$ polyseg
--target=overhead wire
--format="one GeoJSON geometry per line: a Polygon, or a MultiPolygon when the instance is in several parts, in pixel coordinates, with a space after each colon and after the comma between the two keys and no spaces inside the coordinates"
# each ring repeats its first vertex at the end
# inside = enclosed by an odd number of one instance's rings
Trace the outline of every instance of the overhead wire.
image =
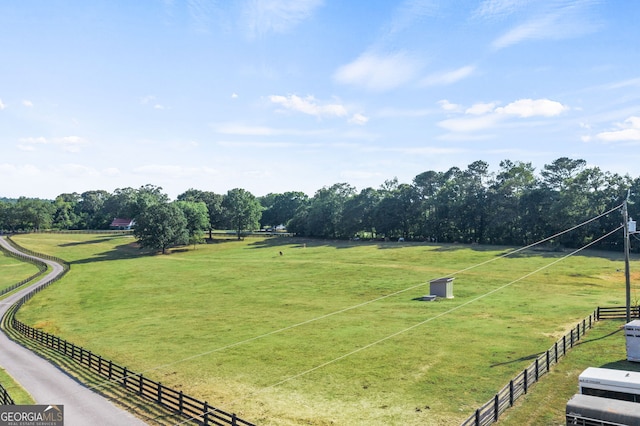
{"type": "MultiPolygon", "coordinates": [[[[344,308],[275,330],[203,352],[152,367],[136,374],[144,374],[215,353],[223,351],[246,344],[334,316],[369,305],[376,302],[422,287],[432,281],[429,280],[361,303],[344,308]]],[[[377,341],[302,373],[296,375],[270,386],[264,389],[272,388],[352,355],[426,323],[463,307],[504,288],[539,271],[538,269],[530,274],[496,289],[413,326],[377,341]]],[[[446,277],[455,277],[465,272],[498,260],[502,259],[544,243],[588,224],[622,207],[623,203],[603,213],[565,230],[523,247],[508,252],[501,255],[451,273],[446,277]]],[[[621,226],[604,236],[575,251],[571,255],[598,242],[622,228],[621,226]]],[[[106,380],[104,382],[90,387],[92,389],[102,389],[115,385],[112,381],[106,380]]],[[[569,256],[566,256],[549,265],[555,264],[569,256]]]]}
{"type": "MultiPolygon", "coordinates": [[[[623,228],[624,224],[620,226],[597,239],[550,263],[490,291],[474,298],[470,300],[413,325],[384,337],[333,359],[274,383],[257,391],[251,392],[243,397],[228,403],[234,404],[301,377],[328,366],[377,345],[432,321],[454,312],[508,287],[558,263],[572,256],[606,238],[623,228]]],[[[192,420],[191,418],[174,425],[177,426],[184,424],[192,420]]],[[[213,408],[206,414],[214,414],[219,409],[213,408]]]]}

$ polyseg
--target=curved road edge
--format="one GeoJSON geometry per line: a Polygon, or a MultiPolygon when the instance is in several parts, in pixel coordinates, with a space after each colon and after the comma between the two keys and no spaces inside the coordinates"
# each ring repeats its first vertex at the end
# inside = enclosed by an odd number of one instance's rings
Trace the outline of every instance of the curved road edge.
{"type": "MultiPolygon", "coordinates": [[[[83,426],[92,424],[103,426],[141,426],[146,424],[141,420],[75,380],[50,362],[8,338],[4,331],[0,335],[0,365],[33,397],[37,404],[64,405],[65,426],[83,426]]],[[[33,284],[21,289],[0,301],[0,317],[4,316],[8,308],[33,289],[49,282],[63,273],[63,266],[54,261],[26,255],[44,262],[51,267],[52,271],[33,284]]],[[[0,237],[0,245],[10,251],[24,255],[7,242],[4,237],[0,237]]]]}

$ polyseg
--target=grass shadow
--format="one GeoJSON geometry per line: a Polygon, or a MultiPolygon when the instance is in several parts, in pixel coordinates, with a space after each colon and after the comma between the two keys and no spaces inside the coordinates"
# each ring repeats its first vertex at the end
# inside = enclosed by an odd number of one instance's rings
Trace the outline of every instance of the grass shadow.
{"type": "Polygon", "coordinates": [[[89,258],[80,259],[69,262],[70,265],[79,264],[83,264],[106,261],[110,261],[136,258],[156,253],[155,250],[142,249],[134,242],[127,244],[122,244],[115,247],[115,249],[96,254],[96,255],[89,258]]]}
{"type": "Polygon", "coordinates": [[[121,234],[116,236],[106,236],[89,240],[83,241],[77,241],[60,244],[57,246],[62,247],[70,247],[86,245],[97,244],[107,242],[116,238],[122,238],[121,234]]]}
{"type": "Polygon", "coordinates": [[[490,369],[491,368],[522,362],[523,361],[534,360],[544,353],[545,352],[540,352],[542,353],[537,353],[529,355],[524,356],[517,359],[512,360],[494,364],[490,365],[490,369]]]}

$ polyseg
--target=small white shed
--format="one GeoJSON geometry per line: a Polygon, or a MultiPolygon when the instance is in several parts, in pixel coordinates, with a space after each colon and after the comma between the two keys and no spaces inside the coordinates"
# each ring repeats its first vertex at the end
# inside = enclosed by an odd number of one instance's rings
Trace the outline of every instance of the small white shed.
{"type": "Polygon", "coordinates": [[[624,326],[625,330],[626,344],[627,360],[634,362],[640,362],[640,320],[633,320],[624,326]]]}
{"type": "Polygon", "coordinates": [[[438,297],[445,298],[454,298],[453,293],[453,283],[454,277],[448,277],[444,278],[440,278],[430,281],[430,294],[438,297]]]}

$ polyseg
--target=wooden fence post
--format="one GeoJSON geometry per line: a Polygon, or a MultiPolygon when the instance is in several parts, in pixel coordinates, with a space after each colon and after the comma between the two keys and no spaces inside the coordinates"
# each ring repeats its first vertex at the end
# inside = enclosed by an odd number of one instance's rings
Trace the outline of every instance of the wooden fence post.
{"type": "Polygon", "coordinates": [[[525,395],[527,393],[528,385],[527,374],[528,376],[528,371],[525,367],[524,372],[524,391],[525,395]]]}
{"type": "Polygon", "coordinates": [[[497,393],[494,398],[494,421],[497,422],[499,417],[499,396],[497,393]]]}
{"type": "Polygon", "coordinates": [[[550,359],[549,350],[547,350],[546,353],[546,369],[548,373],[550,369],[550,359]]]}
{"type": "Polygon", "coordinates": [[[510,407],[512,407],[514,402],[514,387],[513,380],[510,380],[509,387],[509,397],[510,407]]]}
{"type": "Polygon", "coordinates": [[[158,382],[157,391],[157,402],[160,404],[162,404],[162,386],[160,382],[158,382]]]}
{"type": "Polygon", "coordinates": [[[480,409],[477,409],[475,413],[475,426],[480,426],[480,409]]]}
{"type": "Polygon", "coordinates": [[[534,383],[538,381],[539,379],[539,358],[536,358],[535,361],[535,381],[534,383]]]}
{"type": "Polygon", "coordinates": [[[205,400],[204,406],[203,419],[203,424],[204,426],[208,426],[209,422],[208,424],[208,404],[205,400]]]}
{"type": "Polygon", "coordinates": [[[143,393],[143,384],[144,380],[143,378],[143,374],[139,374],[139,395],[142,395],[143,393]]]}

